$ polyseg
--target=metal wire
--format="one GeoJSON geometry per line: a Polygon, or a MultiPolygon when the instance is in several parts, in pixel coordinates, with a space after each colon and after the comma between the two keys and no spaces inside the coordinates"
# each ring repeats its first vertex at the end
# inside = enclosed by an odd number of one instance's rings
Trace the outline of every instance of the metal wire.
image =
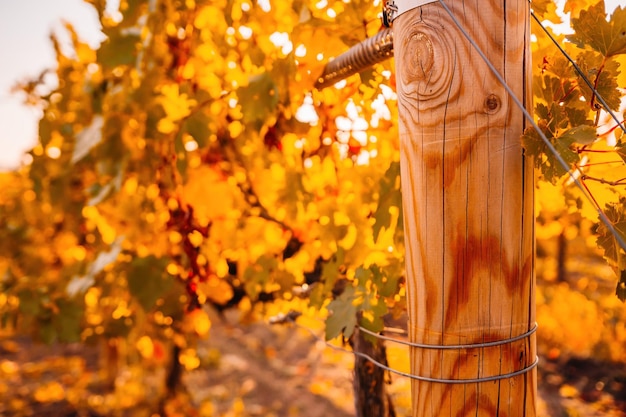
{"type": "Polygon", "coordinates": [[[361,72],[377,63],[384,61],[393,56],[393,33],[391,29],[383,29],[373,36],[357,44],[344,53],[327,63],[322,74],[315,84],[315,88],[320,89],[332,85],[341,80],[346,78],[351,75],[361,72]]]}
{"type": "Polygon", "coordinates": [[[318,336],[312,329],[299,324],[293,320],[279,321],[274,323],[286,323],[287,321],[294,324],[295,326],[308,332],[318,341],[323,343],[334,350],[354,355],[367,360],[376,366],[384,370],[397,375],[424,382],[448,384],[466,384],[488,382],[512,378],[528,372],[537,367],[540,358],[536,356],[534,361],[526,367],[517,371],[505,374],[474,378],[455,379],[439,378],[430,377],[403,372],[385,365],[366,354],[358,351],[350,350],[332,344],[318,336]]]}
{"type": "Polygon", "coordinates": [[[406,341],[382,335],[378,333],[369,330],[359,325],[359,330],[376,338],[383,340],[389,341],[403,345],[413,347],[425,349],[451,350],[456,349],[472,349],[490,347],[512,343],[529,337],[536,332],[538,326],[536,322],[531,329],[525,333],[511,338],[488,342],[468,344],[444,345],[440,345],[426,344],[406,341]]]}

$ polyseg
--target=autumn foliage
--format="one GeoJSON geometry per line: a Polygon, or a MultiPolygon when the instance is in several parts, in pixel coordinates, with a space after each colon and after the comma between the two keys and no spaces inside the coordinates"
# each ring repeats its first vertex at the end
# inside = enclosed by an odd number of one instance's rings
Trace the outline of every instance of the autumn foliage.
{"type": "MultiPolygon", "coordinates": [[[[321,91],[312,88],[326,61],[380,30],[380,3],[368,1],[122,0],[118,11],[106,9],[104,0],[90,0],[99,15],[107,39],[96,51],[80,40],[68,24],[74,48],[68,53],[52,37],[57,56],[57,86],[38,85],[27,89],[28,100],[43,109],[38,141],[18,171],[0,174],[0,325],[7,331],[27,334],[42,342],[121,343],[149,363],[164,367],[169,351],[186,371],[201,366],[195,343],[210,336],[209,312],[239,308],[244,320],[256,321],[293,310],[301,313],[302,324],[325,320],[325,338],[350,337],[356,323],[374,332],[383,329],[383,316],[399,316],[406,306],[403,279],[404,250],[393,64],[390,60],[321,91]]],[[[536,24],[533,57],[536,121],[593,198],[587,200],[532,129],[524,133],[525,151],[538,157],[538,273],[546,275],[546,286],[540,289],[538,316],[545,350],[556,356],[569,352],[624,360],[626,310],[614,295],[626,299],[626,253],[598,218],[597,208],[604,212],[622,238],[626,238],[626,136],[597,101],[599,93],[623,124],[620,106],[626,84],[626,9],[619,7],[607,17],[602,1],[565,1],[575,34],[555,36],[597,89],[594,93],[536,24]],[[559,261],[557,239],[562,235],[573,253],[588,255],[596,270],[584,272],[567,257],[559,261]],[[573,271],[568,278],[555,273],[562,262],[573,271]],[[584,331],[566,322],[579,315],[584,331]],[[610,289],[599,293],[596,282],[610,289]],[[597,260],[603,256],[613,271],[597,260]]],[[[532,2],[539,20],[560,21],[551,0],[532,2]]]]}

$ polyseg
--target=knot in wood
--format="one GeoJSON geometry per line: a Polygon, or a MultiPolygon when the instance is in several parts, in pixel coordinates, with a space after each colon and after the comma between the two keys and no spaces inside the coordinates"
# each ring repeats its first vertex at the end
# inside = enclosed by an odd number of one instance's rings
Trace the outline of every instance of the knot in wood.
{"type": "Polygon", "coordinates": [[[407,69],[411,72],[410,77],[419,80],[424,80],[429,78],[434,62],[434,50],[432,41],[428,35],[420,31],[413,33],[409,40],[408,47],[408,55],[411,63],[407,69]]]}
{"type": "Polygon", "coordinates": [[[497,112],[501,106],[501,101],[499,97],[497,95],[493,94],[489,94],[486,98],[484,102],[484,106],[485,112],[489,114],[493,114],[497,112]]]}

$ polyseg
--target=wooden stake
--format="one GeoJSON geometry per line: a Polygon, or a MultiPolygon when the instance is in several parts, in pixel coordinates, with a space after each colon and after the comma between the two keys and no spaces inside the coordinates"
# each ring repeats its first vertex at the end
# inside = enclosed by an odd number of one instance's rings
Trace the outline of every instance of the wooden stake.
{"type": "MultiPolygon", "coordinates": [[[[406,231],[409,329],[411,342],[435,345],[473,344],[509,339],[528,332],[535,324],[533,163],[522,155],[521,136],[526,125],[523,115],[441,5],[435,2],[405,12],[394,21],[394,45],[399,108],[403,199],[406,231]]],[[[446,5],[495,66],[518,97],[530,110],[532,100],[529,44],[529,4],[527,0],[445,0],[446,5]]],[[[413,381],[413,417],[442,416],[535,416],[536,372],[534,368],[517,376],[488,382],[456,383],[413,381]]],[[[489,347],[454,349],[410,348],[412,374],[443,380],[478,379],[512,373],[532,366],[536,358],[536,342],[534,334],[520,340],[489,347]]]]}

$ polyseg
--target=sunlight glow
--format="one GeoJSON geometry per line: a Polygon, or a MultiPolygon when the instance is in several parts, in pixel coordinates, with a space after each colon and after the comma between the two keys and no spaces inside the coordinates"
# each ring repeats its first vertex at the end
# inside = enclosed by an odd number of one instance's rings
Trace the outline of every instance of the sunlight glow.
{"type": "Polygon", "coordinates": [[[310,94],[304,97],[303,103],[297,110],[295,116],[296,120],[302,123],[308,123],[312,125],[316,125],[319,119],[318,115],[313,104],[313,100],[310,94]]]}
{"type": "Polygon", "coordinates": [[[257,2],[259,6],[264,12],[268,12],[271,11],[271,5],[269,0],[258,0],[257,2]]]}
{"type": "Polygon", "coordinates": [[[314,4],[317,9],[322,9],[328,6],[328,1],[326,0],[321,0],[317,2],[319,3],[314,4]]]}
{"type": "Polygon", "coordinates": [[[289,38],[289,34],[285,32],[273,32],[269,37],[270,41],[277,47],[281,48],[282,53],[286,55],[290,53],[293,49],[293,45],[289,38]]]}
{"type": "Polygon", "coordinates": [[[252,36],[253,32],[253,31],[250,27],[242,25],[243,26],[240,26],[238,30],[243,39],[248,39],[252,36]]]}
{"type": "Polygon", "coordinates": [[[52,159],[57,159],[59,158],[61,154],[61,150],[58,147],[54,146],[50,146],[46,148],[46,155],[52,159]]]}
{"type": "Polygon", "coordinates": [[[198,149],[198,144],[194,139],[187,141],[184,145],[185,150],[188,152],[192,152],[198,149]]]}
{"type": "Polygon", "coordinates": [[[307,50],[305,45],[304,44],[300,44],[296,49],[295,51],[295,55],[298,57],[302,57],[306,56],[307,50]]]}
{"type": "Polygon", "coordinates": [[[355,160],[356,165],[369,165],[370,155],[367,151],[363,150],[357,155],[356,162],[355,160]]]}

